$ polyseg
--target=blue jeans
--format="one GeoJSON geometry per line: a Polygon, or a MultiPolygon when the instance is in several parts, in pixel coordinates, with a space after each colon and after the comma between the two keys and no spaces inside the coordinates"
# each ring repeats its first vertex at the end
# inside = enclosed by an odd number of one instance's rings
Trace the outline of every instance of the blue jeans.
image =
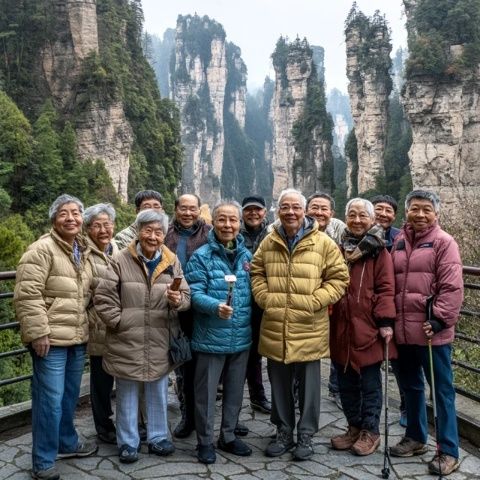
{"type": "Polygon", "coordinates": [[[51,346],[48,355],[44,357],[39,357],[34,350],[30,349],[33,367],[33,376],[31,385],[32,393],[32,460],[34,473],[54,466],[57,453],[64,453],[76,451],[78,444],[78,436],[74,424],[74,416],[79,394],[82,375],[84,368],[86,344],[64,347],[51,346]]]}
{"type": "MultiPolygon", "coordinates": [[[[399,377],[402,388],[404,390],[408,423],[405,436],[422,443],[427,443],[428,430],[425,397],[425,391],[424,376],[431,385],[428,346],[406,345],[399,345],[398,349],[399,355],[398,359],[399,377]]],[[[458,447],[459,441],[455,405],[455,393],[453,385],[453,376],[451,364],[451,355],[452,349],[451,345],[432,346],[437,409],[438,426],[437,437],[440,452],[458,458],[459,456],[458,447]]]]}
{"type": "Polygon", "coordinates": [[[145,402],[147,417],[147,439],[148,443],[156,442],[160,440],[168,439],[168,422],[167,418],[168,396],[168,375],[165,375],[159,379],[149,382],[143,382],[115,377],[116,387],[116,420],[117,442],[119,448],[126,445],[136,449],[140,443],[140,439],[138,429],[138,418],[139,388],[143,383],[145,394],[145,402]]]}

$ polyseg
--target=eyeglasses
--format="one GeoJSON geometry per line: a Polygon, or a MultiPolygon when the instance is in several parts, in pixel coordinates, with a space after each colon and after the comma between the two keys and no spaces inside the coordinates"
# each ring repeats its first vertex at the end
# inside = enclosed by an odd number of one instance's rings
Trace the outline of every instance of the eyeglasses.
{"type": "Polygon", "coordinates": [[[91,224],[88,228],[92,230],[99,231],[103,228],[103,229],[108,231],[113,229],[113,223],[109,222],[104,222],[106,223],[95,223],[91,224]]]}
{"type": "Polygon", "coordinates": [[[304,210],[302,206],[298,205],[280,205],[279,210],[280,213],[289,213],[291,209],[292,211],[293,209],[294,213],[298,213],[304,210]]]}

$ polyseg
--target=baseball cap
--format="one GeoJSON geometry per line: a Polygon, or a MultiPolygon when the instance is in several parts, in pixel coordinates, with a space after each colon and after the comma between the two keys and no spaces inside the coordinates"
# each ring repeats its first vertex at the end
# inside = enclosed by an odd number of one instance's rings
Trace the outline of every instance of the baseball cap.
{"type": "Polygon", "coordinates": [[[242,204],[242,208],[245,208],[251,206],[256,206],[260,208],[266,208],[266,205],[265,200],[262,196],[256,195],[251,195],[253,196],[248,196],[243,199],[242,204]]]}

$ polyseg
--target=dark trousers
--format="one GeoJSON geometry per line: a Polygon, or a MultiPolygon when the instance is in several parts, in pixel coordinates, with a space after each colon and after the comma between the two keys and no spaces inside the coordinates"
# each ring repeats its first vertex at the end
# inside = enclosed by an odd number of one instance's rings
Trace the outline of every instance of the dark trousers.
{"type": "Polygon", "coordinates": [[[267,367],[271,385],[272,397],[272,404],[271,421],[277,428],[290,434],[294,432],[296,419],[294,393],[294,383],[297,378],[298,384],[300,417],[297,426],[297,435],[303,433],[313,436],[318,430],[320,407],[320,360],[308,362],[302,362],[287,364],[268,359],[267,367]]]}
{"type": "Polygon", "coordinates": [[[230,354],[218,354],[198,352],[195,354],[197,358],[194,383],[195,397],[195,423],[198,445],[208,445],[213,443],[215,410],[215,405],[218,385],[223,370],[222,420],[221,418],[220,436],[228,443],[236,439],[234,433],[243,399],[244,381],[249,352],[247,350],[242,352],[230,354]]]}
{"type": "Polygon", "coordinates": [[[111,397],[114,381],[113,377],[104,371],[102,364],[103,356],[90,356],[90,396],[94,422],[97,433],[115,432],[115,427],[111,418],[113,414],[111,403],[111,397]]]}
{"type": "MultiPolygon", "coordinates": [[[[194,425],[195,421],[194,417],[195,413],[195,400],[194,387],[195,375],[196,359],[195,354],[190,362],[186,362],[176,369],[175,369],[177,388],[177,393],[180,405],[182,416],[190,425],[194,425]]],[[[179,317],[181,327],[186,336],[191,339],[193,331],[193,320],[190,316],[180,315],[179,317]]]]}
{"type": "MultiPolygon", "coordinates": [[[[425,398],[425,389],[424,378],[426,378],[429,385],[431,385],[428,346],[400,345],[398,349],[399,377],[405,396],[408,424],[405,435],[422,443],[427,443],[428,429],[425,398]]],[[[432,346],[435,387],[434,393],[436,397],[438,425],[437,438],[440,452],[458,458],[459,456],[458,447],[459,443],[457,422],[455,406],[455,393],[453,385],[453,376],[451,364],[451,355],[452,349],[451,345],[432,346]]]]}
{"type": "Polygon", "coordinates": [[[402,413],[406,412],[405,400],[405,396],[402,388],[400,382],[399,373],[398,360],[396,359],[391,359],[390,361],[391,369],[395,377],[399,392],[400,398],[400,410],[402,413]]]}
{"type": "Polygon", "coordinates": [[[354,426],[378,434],[382,404],[382,399],[381,362],[361,368],[359,373],[350,366],[346,368],[339,364],[335,364],[338,379],[340,396],[343,409],[345,415],[349,426],[354,426]]]}
{"type": "Polygon", "coordinates": [[[252,321],[251,325],[252,329],[252,344],[250,349],[247,367],[247,380],[249,391],[250,400],[261,400],[265,399],[265,391],[262,378],[262,357],[258,352],[259,334],[260,330],[261,314],[259,318],[253,315],[252,316],[252,321]]]}

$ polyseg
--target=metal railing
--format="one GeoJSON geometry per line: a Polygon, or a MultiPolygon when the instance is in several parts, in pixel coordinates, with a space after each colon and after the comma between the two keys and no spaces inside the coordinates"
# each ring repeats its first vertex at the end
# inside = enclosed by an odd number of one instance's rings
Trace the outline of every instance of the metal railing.
{"type": "MultiPolygon", "coordinates": [[[[469,278],[471,277],[480,278],[480,267],[463,266],[464,280],[464,284],[466,291],[473,291],[480,290],[480,283],[474,283],[469,278]],[[465,282],[465,276],[468,277],[465,282]]],[[[462,318],[457,326],[456,339],[467,343],[474,346],[476,349],[480,348],[480,337],[462,332],[462,318]]],[[[480,368],[462,360],[453,359],[452,363],[456,369],[470,372],[478,376],[478,380],[480,383],[480,368]]],[[[17,348],[4,352],[0,352],[0,361],[6,358],[13,357],[19,358],[22,355],[28,353],[28,349],[20,346],[17,348]]],[[[480,402],[480,395],[477,390],[470,390],[456,384],[455,388],[458,393],[475,401],[480,402]]],[[[0,389],[5,386],[25,381],[31,379],[32,375],[22,375],[0,380],[0,389]]],[[[460,314],[465,318],[473,318],[480,319],[480,311],[476,310],[470,306],[464,304],[460,314]]],[[[16,329],[20,326],[18,322],[13,322],[1,323],[2,319],[0,317],[0,332],[9,329],[16,329]]],[[[7,272],[0,272],[0,282],[5,281],[14,280],[16,271],[9,271],[7,272]]],[[[0,292],[0,301],[14,297],[12,292],[0,292]]],[[[477,321],[477,330],[480,325],[477,321]]]]}

